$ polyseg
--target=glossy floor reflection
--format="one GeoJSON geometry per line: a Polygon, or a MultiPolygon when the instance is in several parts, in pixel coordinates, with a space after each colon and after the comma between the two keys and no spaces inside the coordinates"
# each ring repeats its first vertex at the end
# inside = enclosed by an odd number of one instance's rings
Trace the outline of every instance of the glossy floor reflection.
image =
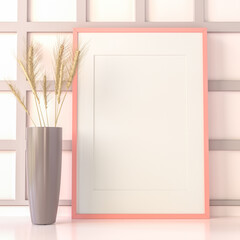
{"type": "Polygon", "coordinates": [[[24,216],[20,214],[20,216],[0,216],[0,240],[33,240],[37,239],[46,240],[63,240],[78,239],[89,240],[87,239],[110,240],[123,240],[132,239],[130,240],[161,239],[167,239],[202,240],[221,240],[232,239],[230,240],[240,239],[240,217],[217,218],[213,218],[209,220],[71,220],[71,216],[59,216],[55,225],[42,226],[32,225],[29,216],[24,216]]]}

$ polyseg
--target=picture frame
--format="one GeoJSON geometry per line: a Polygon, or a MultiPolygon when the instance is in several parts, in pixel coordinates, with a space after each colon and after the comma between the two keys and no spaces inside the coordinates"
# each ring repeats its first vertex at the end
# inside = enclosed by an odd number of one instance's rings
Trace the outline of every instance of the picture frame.
{"type": "Polygon", "coordinates": [[[72,184],[72,219],[127,218],[141,218],[145,219],[164,218],[209,218],[208,118],[207,101],[208,88],[207,71],[207,30],[203,28],[76,28],[73,33],[74,39],[74,48],[88,47],[83,57],[73,83],[73,132],[72,147],[73,161],[72,184]]]}

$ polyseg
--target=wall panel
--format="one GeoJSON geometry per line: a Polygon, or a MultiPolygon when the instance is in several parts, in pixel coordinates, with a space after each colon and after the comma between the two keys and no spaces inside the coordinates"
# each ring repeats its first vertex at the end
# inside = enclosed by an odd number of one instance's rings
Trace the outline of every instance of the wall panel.
{"type": "Polygon", "coordinates": [[[180,0],[182,1],[176,0],[146,0],[147,8],[147,21],[152,22],[190,22],[194,21],[194,0],[180,0]]]}
{"type": "Polygon", "coordinates": [[[16,172],[16,156],[15,152],[0,151],[0,200],[14,200],[15,198],[15,194],[16,188],[15,190],[16,172]]]}
{"type": "Polygon", "coordinates": [[[76,17],[77,13],[76,8],[76,4],[77,0],[29,0],[28,17],[29,21],[38,22],[71,22],[76,21],[76,17]]]}
{"type": "Polygon", "coordinates": [[[131,22],[135,20],[135,0],[87,0],[87,20],[91,22],[131,22]]]}
{"type": "MultiPolygon", "coordinates": [[[[52,59],[53,55],[49,53],[57,40],[66,36],[71,42],[73,27],[207,27],[209,32],[208,41],[209,80],[215,80],[220,83],[211,84],[212,88],[209,94],[209,133],[211,141],[220,140],[240,140],[240,106],[240,94],[230,80],[240,83],[240,9],[240,2],[235,0],[115,0],[22,0],[9,0],[0,2],[0,109],[1,113],[0,126],[0,143],[1,151],[11,140],[11,148],[16,148],[16,162],[17,166],[16,173],[16,192],[15,201],[0,200],[0,205],[14,204],[23,205],[29,204],[25,199],[25,174],[24,170],[25,158],[25,128],[29,122],[19,104],[9,94],[4,80],[10,80],[16,83],[24,99],[32,110],[32,95],[28,93],[29,88],[23,75],[16,63],[16,57],[24,56],[24,47],[31,39],[43,45],[42,56],[48,79],[53,80],[52,59]]],[[[219,200],[233,197],[238,198],[237,187],[238,179],[235,170],[239,168],[237,158],[240,151],[240,146],[237,152],[231,153],[221,151],[217,152],[210,152],[210,164],[211,168],[210,185],[216,186],[216,190],[211,187],[211,197],[219,200]],[[222,181],[230,183],[224,185],[222,181]],[[216,173],[213,172],[216,165],[216,173]],[[233,175],[229,174],[232,170],[233,175]]],[[[64,153],[64,159],[70,159],[71,143],[71,93],[68,93],[59,125],[64,127],[64,144],[68,146],[68,151],[64,153]]],[[[70,199],[70,187],[67,191],[66,185],[71,185],[70,178],[63,183],[65,190],[61,190],[61,199],[70,199]]],[[[63,178],[70,177],[70,165],[65,165],[69,160],[63,160],[63,178]]],[[[6,155],[0,154],[5,161],[9,161],[8,166],[12,165],[12,160],[6,155]]],[[[70,204],[70,200],[61,200],[60,204],[70,204]]],[[[225,201],[224,205],[232,204],[232,202],[225,201]]],[[[52,107],[53,103],[51,99],[48,105],[52,107]]],[[[35,119],[37,114],[33,112],[35,119]]]]}

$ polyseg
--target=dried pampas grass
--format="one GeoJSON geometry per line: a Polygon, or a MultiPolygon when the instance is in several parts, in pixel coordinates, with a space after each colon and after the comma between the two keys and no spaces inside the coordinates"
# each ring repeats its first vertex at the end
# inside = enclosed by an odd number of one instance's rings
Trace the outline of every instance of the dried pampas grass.
{"type": "MultiPolygon", "coordinates": [[[[44,127],[49,126],[48,111],[48,104],[49,86],[46,74],[42,77],[41,74],[41,49],[39,45],[31,43],[28,48],[25,60],[17,59],[19,65],[30,86],[32,92],[34,97],[37,113],[38,115],[39,125],[44,127]],[[44,104],[45,112],[45,119],[41,108],[41,101],[38,95],[37,79],[43,79],[40,81],[42,87],[44,104]]],[[[63,85],[68,90],[69,90],[71,86],[79,63],[85,51],[85,46],[80,50],[76,50],[72,53],[72,46],[66,41],[61,41],[57,46],[55,50],[54,66],[55,70],[55,87],[54,91],[55,95],[55,117],[54,126],[57,126],[58,121],[67,93],[66,91],[63,97],[61,97],[63,90],[63,85]]],[[[8,83],[9,88],[29,116],[34,125],[37,126],[31,117],[29,112],[24,102],[21,98],[19,91],[10,83],[8,83]]]]}

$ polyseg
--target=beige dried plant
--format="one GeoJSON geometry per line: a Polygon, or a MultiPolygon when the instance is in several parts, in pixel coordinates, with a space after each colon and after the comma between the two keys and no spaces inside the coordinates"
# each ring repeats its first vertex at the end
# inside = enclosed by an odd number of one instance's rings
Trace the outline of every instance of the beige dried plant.
{"type": "Polygon", "coordinates": [[[14,87],[11,83],[8,83],[8,85],[11,91],[14,95],[20,104],[21,104],[25,111],[27,113],[34,125],[35,127],[36,125],[29,112],[24,103],[24,101],[21,97],[20,92],[16,89],[15,85],[14,87]]]}
{"type": "MultiPolygon", "coordinates": [[[[48,111],[49,83],[48,83],[46,74],[41,78],[41,50],[39,46],[35,44],[31,43],[28,48],[25,60],[17,59],[19,65],[22,70],[25,77],[30,86],[31,90],[33,94],[39,121],[39,125],[44,127],[49,126],[48,111]],[[41,100],[38,95],[38,83],[37,79],[42,79],[40,81],[42,88],[45,113],[46,116],[44,118],[43,112],[41,108],[41,100]]],[[[57,126],[58,121],[62,108],[64,102],[67,94],[67,90],[69,90],[72,84],[79,62],[85,51],[85,46],[80,50],[76,50],[72,53],[72,46],[66,41],[61,41],[57,46],[55,52],[55,62],[54,66],[55,70],[55,87],[54,91],[55,99],[55,115],[54,126],[57,126]],[[61,96],[64,90],[65,92],[63,97],[61,96]]],[[[10,83],[8,83],[8,86],[19,102],[21,104],[35,126],[37,126],[33,120],[24,102],[21,98],[19,91],[10,83]]]]}
{"type": "MultiPolygon", "coordinates": [[[[76,72],[77,66],[79,62],[79,57],[81,53],[81,51],[79,50],[75,50],[74,52],[74,56],[71,62],[70,67],[70,71],[66,71],[68,72],[68,77],[66,82],[66,86],[67,90],[71,87],[74,77],[74,76],[76,72]]],[[[67,93],[66,91],[63,98],[63,99],[60,105],[60,107],[55,120],[55,125],[56,127],[61,111],[62,107],[66,97],[67,93]]],[[[84,49],[82,49],[82,52],[84,52],[84,49]]]]}
{"type": "Polygon", "coordinates": [[[48,91],[49,85],[47,84],[47,80],[46,75],[45,73],[43,80],[42,86],[44,101],[45,110],[47,123],[47,126],[49,126],[48,113],[47,111],[48,107],[48,95],[49,95],[48,91]]]}
{"type": "Polygon", "coordinates": [[[60,103],[61,96],[62,90],[63,77],[63,73],[64,67],[63,63],[61,63],[60,72],[58,85],[57,92],[57,101],[59,105],[60,103]]]}

